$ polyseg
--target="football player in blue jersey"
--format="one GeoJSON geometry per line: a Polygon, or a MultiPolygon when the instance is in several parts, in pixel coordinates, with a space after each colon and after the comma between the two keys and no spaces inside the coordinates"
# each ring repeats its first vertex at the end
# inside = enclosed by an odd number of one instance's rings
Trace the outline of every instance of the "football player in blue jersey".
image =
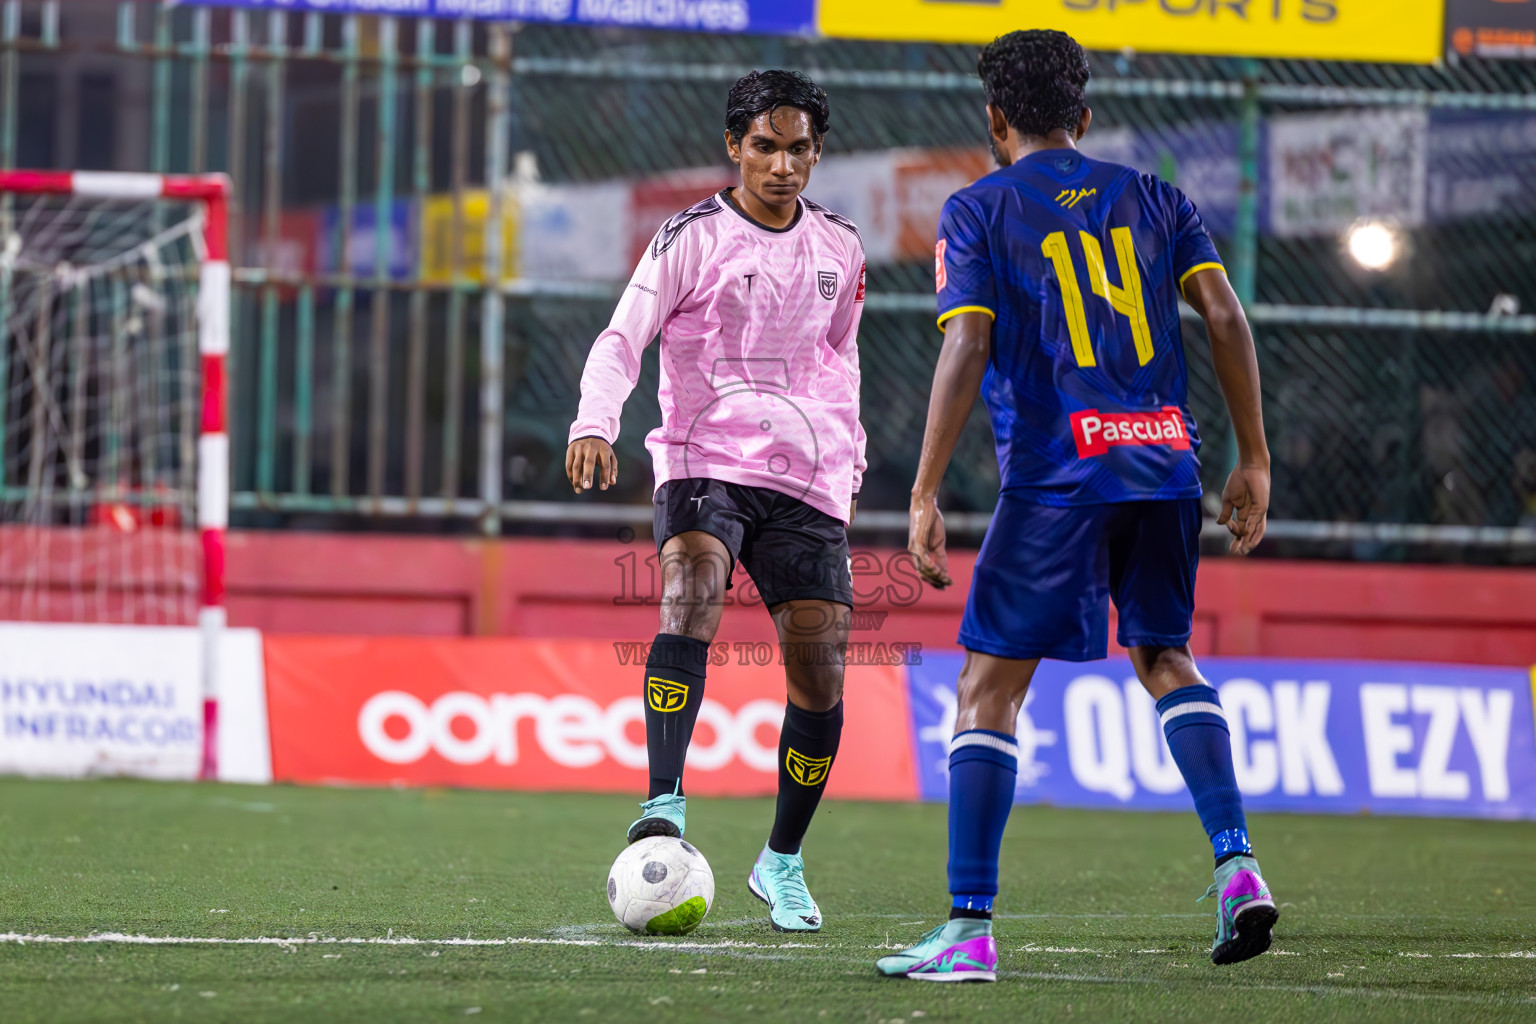
{"type": "Polygon", "coordinates": [[[1239,461],[1223,491],[1220,522],[1232,532],[1231,551],[1246,556],[1263,538],[1271,484],[1255,350],[1247,320],[1196,209],[1177,188],[1130,168],[1088,158],[1075,148],[1092,121],[1084,97],[1091,70],[1082,47],[1060,31],[1024,31],[1002,36],[983,50],[979,62],[994,153],[1001,168],[949,198],[940,220],[937,259],[940,325],[946,335],[935,373],[921,458],[911,500],[909,548],[923,577],[939,589],[950,585],[938,487],[979,392],[991,413],[1002,491],[977,561],[959,638],[968,653],[958,684],[958,719],[950,756],[950,919],[910,949],[878,961],[881,974],[942,981],[993,980],[997,963],[991,923],[1001,839],[1014,798],[1017,769],[1016,719],[1040,658],[1085,662],[1106,657],[1109,600],[1118,610],[1118,638],[1157,705],[1167,741],[1214,848],[1218,927],[1211,955],[1218,965],[1246,960],[1268,950],[1277,910],[1250,846],[1218,692],[1198,672],[1189,645],[1201,515],[1197,426],[1189,410],[1179,307],[1180,294],[1206,322],[1215,367],[1236,435],[1239,461]]]}

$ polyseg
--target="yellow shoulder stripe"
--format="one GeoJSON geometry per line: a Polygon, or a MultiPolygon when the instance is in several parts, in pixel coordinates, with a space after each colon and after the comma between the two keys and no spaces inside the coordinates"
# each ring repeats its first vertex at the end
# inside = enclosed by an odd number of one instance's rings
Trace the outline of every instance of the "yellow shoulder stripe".
{"type": "Polygon", "coordinates": [[[937,319],[938,326],[942,330],[947,321],[961,314],[971,312],[979,312],[985,314],[995,321],[997,317],[995,312],[989,308],[977,305],[969,305],[955,308],[944,313],[937,319]]]}

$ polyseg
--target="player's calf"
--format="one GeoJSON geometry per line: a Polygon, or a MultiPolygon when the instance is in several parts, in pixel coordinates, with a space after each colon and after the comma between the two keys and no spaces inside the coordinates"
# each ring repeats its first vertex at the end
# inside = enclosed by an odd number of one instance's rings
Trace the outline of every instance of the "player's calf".
{"type": "Polygon", "coordinates": [[[681,838],[684,832],[686,803],[681,791],[685,758],[702,701],[710,644],[691,636],[659,633],[653,642],[645,670],[643,693],[650,778],[648,798],[642,805],[642,815],[627,830],[628,843],[655,836],[681,838]]]}
{"type": "Polygon", "coordinates": [[[927,934],[915,946],[876,961],[877,970],[885,976],[944,982],[995,981],[998,952],[992,934],[993,901],[998,889],[998,864],[1001,840],[1015,792],[1018,748],[1012,735],[984,728],[960,731],[952,743],[950,759],[950,856],[948,870],[952,904],[950,921],[927,934]]]}

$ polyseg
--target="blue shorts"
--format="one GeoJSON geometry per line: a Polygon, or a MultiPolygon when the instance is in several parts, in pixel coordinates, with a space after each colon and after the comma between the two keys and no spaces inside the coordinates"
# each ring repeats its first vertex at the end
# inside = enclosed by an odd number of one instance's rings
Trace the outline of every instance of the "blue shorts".
{"type": "Polygon", "coordinates": [[[1032,503],[1003,493],[977,559],[959,641],[966,649],[1011,659],[1099,660],[1107,656],[1108,600],[1113,598],[1119,617],[1117,639],[1122,647],[1177,646],[1187,643],[1192,633],[1193,599],[1203,515],[1199,498],[1060,507],[1032,503]]]}

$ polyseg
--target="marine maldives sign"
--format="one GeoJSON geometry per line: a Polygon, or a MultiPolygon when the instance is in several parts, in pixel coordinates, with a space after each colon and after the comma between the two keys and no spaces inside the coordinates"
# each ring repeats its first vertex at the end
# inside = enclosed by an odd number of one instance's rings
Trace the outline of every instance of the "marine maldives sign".
{"type": "Polygon", "coordinates": [[[707,32],[806,35],[815,32],[815,0],[189,0],[194,3],[256,10],[521,21],[707,32]]]}
{"type": "MultiPolygon", "coordinates": [[[[1220,694],[1231,733],[1237,780],[1250,810],[1338,813],[1366,812],[1433,817],[1536,818],[1536,737],[1530,673],[1518,669],[1383,663],[1209,659],[1200,666],[1220,694]]],[[[1023,804],[1187,811],[1190,798],[1166,745],[1153,702],[1137,681],[1128,660],[1112,660],[1087,665],[1042,662],[1017,723],[1021,763],[1015,800],[1023,804]]],[[[954,683],[963,655],[925,652],[922,664],[909,667],[915,755],[924,798],[947,799],[947,747],[955,716],[954,683]]]]}

